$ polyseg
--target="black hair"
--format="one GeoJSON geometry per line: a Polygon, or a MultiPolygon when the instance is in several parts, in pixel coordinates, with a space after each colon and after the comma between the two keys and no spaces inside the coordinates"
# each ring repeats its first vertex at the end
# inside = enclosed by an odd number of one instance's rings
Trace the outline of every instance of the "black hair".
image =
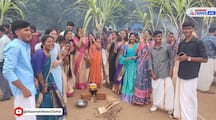
{"type": "Polygon", "coordinates": [[[137,39],[137,34],[133,33],[131,33],[130,32],[129,37],[132,35],[134,35],[137,39]]]}
{"type": "Polygon", "coordinates": [[[190,26],[194,28],[194,23],[190,21],[186,21],[182,24],[182,28],[186,27],[190,27],[190,26]]]}
{"type": "Polygon", "coordinates": [[[43,47],[44,42],[45,43],[48,38],[50,38],[54,39],[52,36],[48,35],[44,35],[41,39],[42,44],[41,47],[42,49],[43,47]]]}
{"type": "Polygon", "coordinates": [[[112,34],[114,33],[115,35],[116,33],[117,39],[118,42],[120,39],[119,33],[117,31],[113,31],[112,34]]]}
{"type": "Polygon", "coordinates": [[[172,32],[167,32],[167,35],[174,35],[174,33],[172,32]]]}
{"type": "Polygon", "coordinates": [[[91,34],[95,39],[96,37],[92,32],[87,35],[89,36],[91,34]]]}
{"type": "Polygon", "coordinates": [[[36,26],[34,25],[30,25],[30,27],[35,33],[36,31],[36,26]]]}
{"type": "Polygon", "coordinates": [[[56,43],[62,43],[66,41],[64,37],[65,36],[60,36],[62,35],[58,36],[56,41],[58,42],[56,43]]]}
{"type": "Polygon", "coordinates": [[[3,25],[0,26],[0,31],[3,32],[5,32],[5,29],[3,25]]]}
{"type": "Polygon", "coordinates": [[[49,35],[53,30],[58,31],[55,27],[51,27],[46,29],[44,34],[47,35],[49,35]]]}
{"type": "MultiPolygon", "coordinates": [[[[126,37],[123,39],[126,41],[128,41],[128,34],[126,30],[122,30],[119,32],[124,31],[126,33],[126,37]]],[[[116,41],[121,41],[121,40],[120,36],[119,39],[116,41]]]]}
{"type": "Polygon", "coordinates": [[[124,39],[126,40],[124,41],[128,41],[128,32],[125,30],[121,30],[124,31],[126,33],[126,37],[124,39]]]}
{"type": "Polygon", "coordinates": [[[31,25],[26,21],[22,20],[17,20],[12,22],[12,28],[11,26],[12,30],[12,31],[15,36],[16,37],[17,37],[15,33],[16,30],[28,27],[31,25]]]}
{"type": "Polygon", "coordinates": [[[144,31],[145,33],[147,31],[151,37],[152,35],[152,34],[151,30],[146,30],[144,31]]]}
{"type": "MultiPolygon", "coordinates": [[[[134,35],[137,40],[138,36],[137,38],[138,35],[134,33],[130,33],[129,36],[130,38],[132,34],[133,35],[134,35]]],[[[129,39],[129,43],[132,43],[130,41],[129,39]]],[[[135,41],[136,43],[136,40],[135,41]]]]}
{"type": "Polygon", "coordinates": [[[70,30],[66,30],[64,33],[64,38],[66,36],[68,32],[73,32],[70,30]]]}
{"type": "MultiPolygon", "coordinates": [[[[92,32],[88,34],[88,38],[90,34],[94,37],[94,38],[96,42],[96,38],[97,38],[92,32]]],[[[89,50],[91,45],[91,41],[89,39],[88,46],[88,50],[89,50]]]]}
{"type": "Polygon", "coordinates": [[[74,23],[72,21],[68,21],[67,24],[67,26],[74,26],[74,23]]]}
{"type": "Polygon", "coordinates": [[[103,32],[106,32],[107,30],[107,28],[105,26],[103,29],[103,32]]]}
{"type": "Polygon", "coordinates": [[[1,26],[8,28],[6,29],[10,29],[10,25],[8,24],[4,24],[1,26]]]}
{"type": "Polygon", "coordinates": [[[155,32],[154,30],[153,36],[155,36],[159,34],[162,34],[162,31],[156,30],[155,32]]]}
{"type": "Polygon", "coordinates": [[[115,34],[118,36],[119,36],[119,33],[116,31],[111,32],[115,34]]]}
{"type": "Polygon", "coordinates": [[[83,28],[81,27],[77,27],[75,36],[79,39],[80,39],[80,36],[78,34],[78,30],[83,28]]]}

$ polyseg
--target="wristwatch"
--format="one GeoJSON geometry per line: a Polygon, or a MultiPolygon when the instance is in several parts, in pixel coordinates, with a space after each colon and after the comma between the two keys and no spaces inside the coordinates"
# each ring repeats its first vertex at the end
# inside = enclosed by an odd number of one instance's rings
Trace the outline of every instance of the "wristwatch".
{"type": "Polygon", "coordinates": [[[187,60],[187,61],[191,61],[191,57],[189,56],[187,60]]]}

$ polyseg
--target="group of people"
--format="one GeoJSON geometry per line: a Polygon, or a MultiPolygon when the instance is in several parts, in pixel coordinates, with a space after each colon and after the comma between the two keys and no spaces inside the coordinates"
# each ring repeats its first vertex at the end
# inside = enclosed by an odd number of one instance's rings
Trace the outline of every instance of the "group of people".
{"type": "MultiPolygon", "coordinates": [[[[79,26],[75,35],[72,31],[74,25],[72,22],[68,22],[65,30],[60,33],[57,29],[53,27],[46,29],[40,41],[40,33],[36,32],[36,27],[32,26],[27,21],[19,20],[13,22],[11,25],[11,30],[13,33],[13,40],[10,40],[5,33],[3,26],[0,26],[1,36],[1,56],[1,83],[2,81],[1,88],[3,94],[1,101],[10,99],[11,91],[14,98],[14,108],[18,107],[27,108],[35,108],[35,106],[42,108],[50,108],[54,107],[52,91],[58,91],[61,95],[63,102],[67,103],[67,97],[73,96],[74,92],[74,88],[81,89],[86,89],[89,81],[92,83],[96,83],[98,88],[100,87],[102,77],[100,76],[102,67],[101,44],[100,38],[96,38],[94,34],[92,33],[85,37],[83,29],[79,26]],[[40,94],[43,94],[42,102],[40,99],[40,94]]],[[[56,120],[63,119],[64,116],[16,116],[16,119],[21,120],[56,120]]],[[[66,108],[63,108],[63,110],[66,115],[66,108]]]]}
{"type": "MultiPolygon", "coordinates": [[[[184,120],[197,120],[197,84],[201,83],[202,89],[207,88],[203,91],[208,91],[213,79],[215,68],[209,68],[209,66],[215,65],[216,49],[216,28],[210,28],[211,38],[207,37],[205,42],[200,40],[193,35],[194,25],[192,22],[185,22],[182,26],[182,31],[184,35],[183,39],[178,43],[175,38],[174,34],[170,32],[166,37],[166,42],[162,41],[163,34],[161,30],[152,32],[148,30],[138,34],[129,32],[123,29],[119,33],[111,30],[105,31],[100,36],[96,36],[92,33],[86,34],[82,27],[77,27],[75,35],[73,32],[74,22],[68,22],[65,31],[60,31],[53,27],[46,29],[40,41],[41,34],[36,31],[36,27],[31,25],[27,22],[19,19],[11,24],[11,30],[14,35],[12,41],[6,36],[4,27],[0,25],[0,39],[1,41],[0,48],[1,81],[3,81],[0,87],[3,94],[2,100],[6,100],[10,98],[11,91],[14,97],[14,108],[18,107],[29,108],[35,108],[40,93],[43,93],[43,102],[36,106],[43,108],[52,108],[53,106],[51,93],[48,91],[55,90],[59,90],[65,103],[67,102],[67,97],[72,97],[74,93],[74,88],[79,89],[87,89],[89,83],[95,83],[99,89],[102,84],[111,89],[116,94],[120,96],[121,100],[132,104],[145,105],[151,103],[151,95],[153,98],[152,106],[150,111],[154,112],[159,108],[168,111],[169,116],[173,118],[178,118],[184,120]],[[178,70],[178,76],[175,89],[173,83],[174,65],[179,63],[178,70]],[[206,69],[210,70],[212,75],[207,86],[202,86],[206,76],[206,69]],[[202,61],[207,63],[201,65],[202,61]]],[[[36,120],[55,120],[63,119],[63,116],[21,116],[15,118],[18,120],[36,120]]]]}

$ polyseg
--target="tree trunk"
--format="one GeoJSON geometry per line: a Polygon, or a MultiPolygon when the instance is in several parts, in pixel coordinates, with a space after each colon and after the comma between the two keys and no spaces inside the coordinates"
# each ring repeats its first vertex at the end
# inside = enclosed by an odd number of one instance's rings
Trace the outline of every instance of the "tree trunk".
{"type": "Polygon", "coordinates": [[[102,24],[96,24],[96,29],[98,38],[99,37],[101,37],[103,30],[104,25],[102,24]]]}

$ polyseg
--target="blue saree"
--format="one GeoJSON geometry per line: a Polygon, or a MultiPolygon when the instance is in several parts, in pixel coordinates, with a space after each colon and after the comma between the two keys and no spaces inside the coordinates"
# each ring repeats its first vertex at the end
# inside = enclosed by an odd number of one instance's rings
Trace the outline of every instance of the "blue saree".
{"type": "MultiPolygon", "coordinates": [[[[34,54],[33,54],[31,62],[32,62],[32,66],[34,71],[35,76],[41,72],[43,76],[43,80],[45,80],[49,72],[50,67],[51,63],[51,61],[50,57],[48,58],[44,53],[42,49],[40,49],[34,54]]],[[[53,108],[52,98],[50,92],[49,94],[49,90],[53,90],[52,89],[56,90],[57,88],[53,75],[50,73],[47,80],[48,90],[48,92],[43,95],[43,100],[40,106],[40,108],[53,108]]],[[[37,118],[37,120],[59,120],[63,117],[61,116],[54,116],[48,115],[50,116],[45,116],[39,115],[41,116],[36,116],[37,118]]],[[[37,99],[41,90],[42,90],[42,87],[39,83],[39,87],[37,89],[36,99],[37,99]]]]}

